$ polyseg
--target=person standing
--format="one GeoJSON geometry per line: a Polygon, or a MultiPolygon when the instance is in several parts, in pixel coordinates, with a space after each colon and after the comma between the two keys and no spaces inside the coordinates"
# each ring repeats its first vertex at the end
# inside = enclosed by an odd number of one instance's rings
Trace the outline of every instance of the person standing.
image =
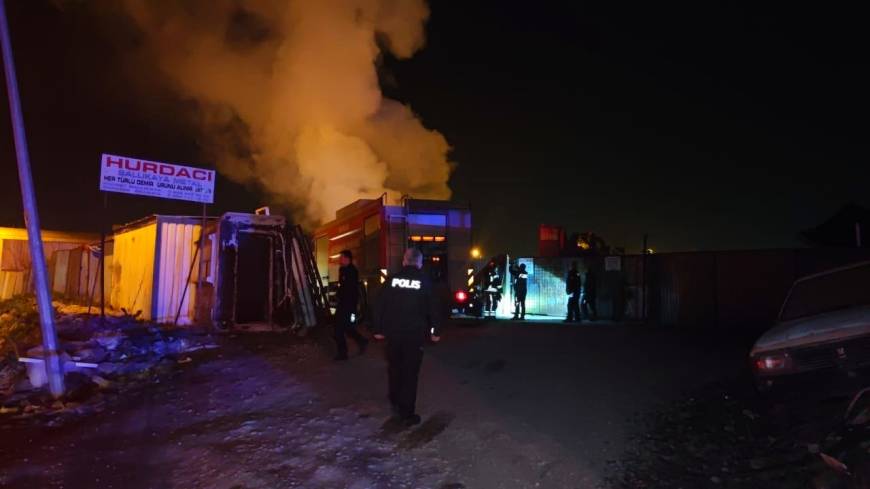
{"type": "Polygon", "coordinates": [[[485,302],[485,317],[495,317],[498,308],[498,304],[501,298],[502,280],[497,267],[494,263],[491,263],[484,286],[485,302]]]}
{"type": "Polygon", "coordinates": [[[581,277],[578,269],[577,262],[572,262],[571,268],[568,273],[566,280],[566,294],[569,295],[567,316],[565,322],[581,322],[580,311],[580,297],[582,286],[581,277]]]}
{"type": "Polygon", "coordinates": [[[517,269],[512,270],[514,277],[514,283],[513,285],[515,297],[515,310],[513,318],[515,320],[524,320],[526,311],[525,300],[526,302],[527,289],[528,275],[525,263],[521,263],[517,269]]]}
{"type": "Polygon", "coordinates": [[[359,299],[359,283],[358,272],[353,262],[353,256],[351,250],[343,250],[340,254],[339,283],[337,293],[336,311],[334,317],[334,337],[337,349],[336,361],[348,360],[348,352],[346,336],[353,338],[357,344],[361,354],[365,352],[368,342],[355,328],[354,321],[359,299]]]}
{"type": "Polygon", "coordinates": [[[418,424],[422,418],[416,413],[416,399],[419,373],[423,355],[423,346],[428,338],[435,342],[440,341],[438,312],[430,281],[422,271],[422,253],[413,247],[404,253],[402,270],[387,279],[379,298],[374,317],[374,337],[379,340],[387,339],[386,349],[388,366],[389,398],[394,414],[400,422],[407,426],[418,424]]]}

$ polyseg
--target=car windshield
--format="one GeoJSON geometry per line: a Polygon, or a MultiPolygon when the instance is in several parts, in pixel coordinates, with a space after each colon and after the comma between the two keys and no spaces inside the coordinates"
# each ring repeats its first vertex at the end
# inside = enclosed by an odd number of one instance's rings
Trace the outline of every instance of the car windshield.
{"type": "Polygon", "coordinates": [[[866,265],[828,274],[799,282],[795,284],[783,308],[780,319],[784,321],[823,313],[854,306],[870,304],[870,265],[866,265]]]}

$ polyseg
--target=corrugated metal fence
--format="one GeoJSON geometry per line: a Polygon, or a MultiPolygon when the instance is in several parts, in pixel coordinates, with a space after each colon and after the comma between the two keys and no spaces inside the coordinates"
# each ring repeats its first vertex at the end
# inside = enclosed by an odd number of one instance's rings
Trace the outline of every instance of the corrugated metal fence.
{"type": "MultiPolygon", "coordinates": [[[[54,294],[70,298],[99,301],[100,292],[98,287],[99,271],[99,250],[88,245],[77,243],[50,242],[44,245],[46,255],[51,289],[54,294]]],[[[19,294],[32,292],[33,286],[29,253],[26,240],[7,240],[1,240],[3,263],[0,267],[0,299],[7,299],[19,294]]]]}
{"type": "Polygon", "coordinates": [[[636,321],[643,319],[642,310],[646,309],[648,321],[657,324],[713,328],[738,328],[752,330],[769,326],[775,319],[790,286],[797,278],[847,264],[870,259],[870,250],[850,248],[838,249],[810,249],[672,253],[622,256],[610,264],[619,263],[618,270],[605,266],[605,258],[521,258],[531,269],[527,306],[529,313],[558,316],[566,314],[565,278],[573,260],[582,272],[592,271],[597,280],[597,306],[599,318],[636,321]],[[646,297],[642,297],[645,283],[646,297]]]}

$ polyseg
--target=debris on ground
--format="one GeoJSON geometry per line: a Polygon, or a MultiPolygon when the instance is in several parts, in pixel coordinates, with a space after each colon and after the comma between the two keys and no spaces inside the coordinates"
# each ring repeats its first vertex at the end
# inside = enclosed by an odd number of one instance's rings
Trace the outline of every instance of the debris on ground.
{"type": "Polygon", "coordinates": [[[90,314],[87,307],[55,303],[57,328],[67,387],[66,395],[60,400],[53,400],[43,387],[46,381],[42,347],[39,343],[39,320],[33,297],[23,296],[0,303],[0,324],[5,340],[0,348],[4,354],[0,359],[0,424],[14,423],[33,418],[51,418],[48,423],[57,424],[69,417],[102,410],[107,398],[146,383],[159,382],[160,377],[168,375],[186,363],[194,362],[191,353],[217,348],[216,338],[204,331],[153,324],[126,313],[106,316],[104,323],[98,315],[90,314]]]}
{"type": "Polygon", "coordinates": [[[80,423],[57,429],[14,428],[2,433],[4,444],[0,449],[0,487],[62,487],[66,488],[121,487],[245,488],[250,489],[287,488],[360,489],[461,488],[439,444],[453,419],[450,413],[427,415],[421,425],[386,433],[381,426],[390,415],[388,403],[378,397],[355,396],[339,400],[316,379],[342,371],[331,363],[316,344],[274,334],[267,340],[240,336],[220,350],[220,357],[194,360],[190,367],[168,381],[131,394],[90,423],[80,423]]]}
{"type": "Polygon", "coordinates": [[[757,488],[804,489],[823,468],[818,443],[838,418],[839,403],[822,403],[814,401],[805,405],[784,407],[759,398],[744,382],[729,384],[712,384],[675,403],[653,413],[643,415],[638,422],[637,432],[622,460],[610,462],[609,486],[616,489],[667,488],[729,488],[742,489],[757,488]]]}
{"type": "Polygon", "coordinates": [[[21,352],[21,345],[32,345],[40,342],[39,317],[34,296],[21,295],[5,300],[0,300],[0,354],[11,353],[18,356],[21,352]]]}

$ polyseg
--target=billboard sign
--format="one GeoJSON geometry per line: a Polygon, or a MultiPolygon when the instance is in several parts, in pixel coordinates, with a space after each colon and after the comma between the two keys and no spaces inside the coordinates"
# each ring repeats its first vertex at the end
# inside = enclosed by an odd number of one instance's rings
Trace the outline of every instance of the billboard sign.
{"type": "Polygon", "coordinates": [[[174,164],[150,161],[116,155],[102,154],[101,164],[100,190],[105,191],[169,199],[190,201],[209,204],[214,202],[215,171],[174,164]]]}

